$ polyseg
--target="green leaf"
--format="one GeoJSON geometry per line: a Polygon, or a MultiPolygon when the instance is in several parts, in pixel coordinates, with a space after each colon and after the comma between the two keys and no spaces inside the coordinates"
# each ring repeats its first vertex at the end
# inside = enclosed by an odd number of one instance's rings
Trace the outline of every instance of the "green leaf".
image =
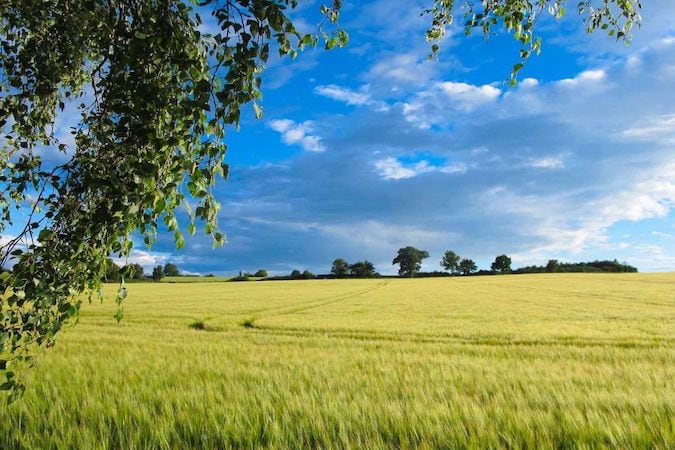
{"type": "Polygon", "coordinates": [[[258,119],[262,118],[263,112],[262,108],[255,102],[253,102],[253,106],[255,113],[256,118],[258,119]]]}

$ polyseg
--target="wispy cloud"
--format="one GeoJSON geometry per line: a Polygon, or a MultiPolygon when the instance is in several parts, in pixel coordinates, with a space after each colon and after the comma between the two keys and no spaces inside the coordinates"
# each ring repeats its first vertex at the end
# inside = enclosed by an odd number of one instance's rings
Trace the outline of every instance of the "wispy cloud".
{"type": "Polygon", "coordinates": [[[346,103],[349,105],[366,105],[372,102],[371,95],[366,92],[359,92],[343,87],[332,84],[329,85],[323,85],[315,87],[315,92],[320,95],[339,101],[346,103]]]}
{"type": "Polygon", "coordinates": [[[530,159],[528,163],[529,166],[534,168],[549,169],[560,169],[564,168],[565,164],[563,156],[549,156],[546,157],[530,159]]]}
{"type": "Polygon", "coordinates": [[[374,161],[374,165],[381,177],[388,180],[396,180],[412,178],[425,173],[437,172],[449,174],[463,173],[467,171],[467,166],[461,163],[437,166],[432,164],[428,161],[424,160],[411,164],[406,165],[397,159],[392,157],[388,157],[374,161]]]}
{"type": "Polygon", "coordinates": [[[667,138],[670,143],[675,143],[675,114],[667,114],[651,118],[648,120],[644,120],[638,125],[625,130],[620,134],[625,138],[630,139],[654,141],[667,138]]]}

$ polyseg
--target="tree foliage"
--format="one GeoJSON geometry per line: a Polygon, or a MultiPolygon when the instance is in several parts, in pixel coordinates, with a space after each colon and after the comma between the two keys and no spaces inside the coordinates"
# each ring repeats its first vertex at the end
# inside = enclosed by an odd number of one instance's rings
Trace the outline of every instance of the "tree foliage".
{"type": "Polygon", "coordinates": [[[428,251],[420,250],[413,247],[409,246],[408,247],[400,248],[395,258],[392,262],[393,265],[399,265],[399,276],[414,277],[416,273],[418,273],[421,267],[422,260],[429,257],[428,251]]]}
{"type": "Polygon", "coordinates": [[[476,264],[473,260],[469,259],[462,259],[459,264],[459,270],[464,276],[469,275],[474,272],[478,269],[476,264]]]}
{"type": "Polygon", "coordinates": [[[353,277],[360,278],[369,278],[374,277],[378,275],[376,271],[373,263],[367,260],[362,261],[358,261],[350,265],[349,266],[349,275],[353,277]]]}
{"type": "Polygon", "coordinates": [[[153,268],[152,277],[153,281],[157,282],[161,280],[164,276],[164,268],[161,266],[157,266],[153,268]]]}
{"type": "Polygon", "coordinates": [[[511,272],[511,265],[512,261],[511,258],[506,255],[500,255],[495,258],[495,261],[491,265],[491,270],[498,272],[502,274],[506,274],[511,272]]]}
{"type": "Polygon", "coordinates": [[[106,261],[105,281],[110,282],[118,282],[120,279],[120,267],[113,262],[113,260],[108,258],[106,261]]]}
{"type": "Polygon", "coordinates": [[[176,264],[171,263],[167,263],[163,266],[162,271],[163,269],[163,274],[168,277],[173,277],[180,276],[180,270],[176,264]]]}
{"type": "Polygon", "coordinates": [[[132,263],[124,266],[120,271],[124,278],[131,280],[139,280],[143,279],[144,272],[144,268],[140,265],[136,263],[132,263]]]}
{"type": "MultiPolygon", "coordinates": [[[[216,181],[227,177],[229,167],[224,163],[226,130],[238,126],[243,105],[251,103],[256,116],[261,116],[261,74],[272,50],[293,57],[306,46],[330,48],[345,45],[349,36],[337,25],[341,0],[320,8],[326,19],[315,34],[299,34],[288,15],[298,0],[9,0],[0,2],[0,131],[4,137],[0,143],[0,232],[17,222],[23,229],[0,248],[0,267],[14,266],[12,271],[0,273],[0,388],[20,392],[22,384],[17,375],[39,349],[52,344],[63,324],[79,312],[82,292],[89,291],[89,297],[102,296],[101,281],[106,276],[109,255],[128,256],[134,245],[131,234],[139,232],[147,246],[152,245],[161,226],[173,232],[177,248],[184,246],[183,230],[194,234],[199,221],[216,246],[226,241],[216,222],[220,206],[212,193],[216,181]],[[73,110],[80,116],[67,141],[54,131],[57,114],[73,110]],[[218,25],[213,34],[200,32],[202,21],[193,5],[209,9],[218,25]],[[187,218],[181,229],[176,213],[183,204],[187,218]]],[[[566,0],[466,0],[465,30],[481,29],[486,36],[496,27],[506,27],[522,44],[521,59],[540,49],[540,40],[534,36],[534,23],[545,9],[557,17],[563,16],[566,0]]],[[[578,4],[590,31],[601,27],[619,39],[628,39],[632,25],[639,22],[640,0],[585,0],[578,4]]],[[[427,11],[432,21],[427,36],[434,52],[453,16],[454,0],[435,0],[427,11]]],[[[123,317],[122,302],[126,295],[123,279],[117,294],[117,320],[123,317]]]]}
{"type": "Polygon", "coordinates": [[[639,272],[637,268],[626,263],[621,263],[616,260],[608,260],[585,262],[572,263],[560,262],[556,260],[549,260],[546,266],[527,266],[514,270],[513,273],[521,274],[532,273],[634,273],[639,272]]]}
{"type": "MultiPolygon", "coordinates": [[[[433,5],[424,12],[431,16],[431,24],[425,36],[432,44],[432,57],[436,56],[439,49],[439,43],[445,35],[447,27],[454,23],[457,4],[463,8],[463,28],[467,36],[477,31],[487,38],[503,29],[512,34],[521,46],[519,60],[512,68],[510,84],[516,84],[518,72],[523,68],[526,61],[530,56],[541,52],[542,40],[536,33],[536,26],[543,15],[548,14],[557,21],[567,14],[568,0],[434,0],[433,5]]],[[[576,6],[577,12],[585,24],[587,32],[591,33],[598,29],[605,31],[609,36],[626,43],[630,42],[632,29],[641,23],[640,11],[642,6],[641,0],[579,0],[576,6]]]]}
{"type": "Polygon", "coordinates": [[[450,272],[454,274],[458,271],[461,257],[454,252],[450,250],[445,252],[440,264],[445,270],[450,272]]]}
{"type": "Polygon", "coordinates": [[[555,259],[549,259],[545,267],[545,271],[549,273],[553,273],[557,271],[560,265],[559,261],[555,259]]]}
{"type": "Polygon", "coordinates": [[[331,269],[331,273],[334,277],[339,278],[343,278],[349,275],[350,267],[348,262],[341,258],[338,258],[333,261],[331,269]]]}
{"type": "MultiPolygon", "coordinates": [[[[200,220],[217,246],[226,240],[217,225],[218,204],[212,192],[217,179],[227,177],[228,167],[223,161],[227,148],[224,141],[228,126],[238,126],[242,105],[251,102],[256,114],[260,116],[261,74],[271,51],[293,56],[301,49],[321,43],[327,48],[346,44],[347,34],[339,28],[311,35],[300,35],[287,15],[298,0],[192,0],[201,6],[210,8],[219,28],[212,34],[200,33],[201,18],[188,2],[180,0],[34,0],[0,1],[0,126],[5,136],[0,153],[0,231],[22,217],[23,205],[30,204],[24,230],[1,249],[2,265],[12,262],[14,270],[1,276],[2,307],[0,344],[0,385],[4,390],[22,386],[16,372],[39,348],[52,343],[65,321],[77,315],[83,290],[99,296],[109,254],[128,255],[133,247],[132,233],[139,231],[148,247],[154,242],[161,225],[173,232],[178,249],[185,243],[176,212],[181,203],[186,206],[186,231],[194,233],[200,220]],[[55,118],[67,108],[75,108],[80,117],[71,142],[60,140],[54,129],[55,118]],[[65,162],[49,163],[59,158],[65,162]]],[[[339,0],[323,9],[328,23],[337,23],[339,0]]],[[[121,303],[127,293],[123,286],[118,290],[118,321],[122,316],[121,303]]]]}

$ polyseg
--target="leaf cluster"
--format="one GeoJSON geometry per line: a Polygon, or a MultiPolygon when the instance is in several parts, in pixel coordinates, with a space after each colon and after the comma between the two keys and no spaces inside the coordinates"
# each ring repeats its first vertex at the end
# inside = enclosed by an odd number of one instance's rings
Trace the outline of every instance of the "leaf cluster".
{"type": "MultiPolygon", "coordinates": [[[[23,231],[0,246],[0,264],[13,269],[0,277],[0,389],[20,390],[19,372],[43,348],[52,344],[62,325],[77,315],[82,291],[101,297],[109,256],[128,257],[134,245],[132,235],[139,232],[147,246],[153,245],[162,226],[172,232],[178,249],[185,244],[183,232],[195,233],[197,221],[217,246],[226,242],[217,222],[220,207],[213,192],[216,181],[228,176],[225,136],[228,129],[239,125],[242,107],[251,102],[257,116],[261,116],[261,74],[272,50],[293,57],[303,48],[324,43],[325,49],[345,45],[349,36],[337,26],[340,1],[323,8],[326,23],[333,31],[324,31],[324,23],[316,34],[299,34],[287,12],[297,6],[297,0],[46,0],[0,1],[0,161],[0,233],[15,222],[25,223],[23,231]],[[66,140],[55,128],[57,116],[76,110],[77,123],[66,140]],[[201,33],[203,22],[199,12],[206,7],[218,25],[214,33],[201,33]],[[183,204],[185,221],[180,227],[178,212],[183,204]]],[[[117,297],[119,321],[123,315],[122,302],[126,295],[123,270],[117,297]]]]}
{"type": "MultiPolygon", "coordinates": [[[[536,33],[536,26],[543,15],[548,14],[556,20],[563,18],[567,12],[568,0],[462,0],[461,4],[453,0],[435,0],[432,6],[422,13],[431,16],[431,24],[426,33],[426,38],[432,45],[430,58],[436,57],[448,27],[453,24],[458,8],[462,11],[464,33],[468,36],[478,30],[486,39],[503,29],[510,33],[521,46],[519,53],[520,60],[513,66],[509,84],[516,85],[518,73],[524,66],[530,55],[541,53],[542,39],[536,33]]],[[[589,34],[599,29],[605,31],[608,35],[626,43],[630,42],[632,29],[641,23],[640,11],[642,6],[641,0],[582,0],[575,6],[584,23],[589,34]]]]}

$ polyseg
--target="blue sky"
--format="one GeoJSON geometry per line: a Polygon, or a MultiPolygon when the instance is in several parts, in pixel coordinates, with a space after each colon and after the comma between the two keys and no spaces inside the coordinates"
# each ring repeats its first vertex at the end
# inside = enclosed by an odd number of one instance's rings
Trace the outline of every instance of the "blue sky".
{"type": "MultiPolygon", "coordinates": [[[[430,251],[423,270],[438,270],[442,253],[449,248],[487,268],[497,254],[511,254],[515,266],[544,263],[551,258],[570,261],[615,258],[638,266],[641,271],[675,270],[675,25],[669,0],[644,1],[644,23],[629,48],[600,34],[588,36],[573,11],[562,23],[540,22],[544,43],[542,56],[534,57],[521,73],[519,87],[509,88],[503,83],[517,59],[518,46],[510,36],[496,36],[486,43],[481,36],[465,37],[459,28],[451,31],[443,43],[439,61],[425,61],[430,48],[423,38],[427,19],[419,14],[428,1],[380,0],[368,2],[346,1],[341,22],[352,37],[348,48],[332,51],[308,50],[294,60],[272,60],[264,76],[264,119],[256,120],[251,112],[244,114],[240,130],[229,135],[230,178],[216,189],[222,205],[220,223],[229,240],[224,247],[213,250],[209,238],[199,234],[189,237],[182,251],[174,250],[171,235],[165,233],[150,251],[138,244],[130,259],[149,267],[173,261],[188,273],[228,274],[265,268],[275,274],[297,269],[326,273],[336,256],[352,261],[369,259],[382,274],[396,272],[391,263],[398,247],[410,245],[430,251]]],[[[318,18],[319,2],[305,1],[293,17],[310,32],[318,18]]]]}
{"type": "MultiPolygon", "coordinates": [[[[345,2],[341,25],[350,32],[350,47],[333,51],[305,51],[294,61],[272,60],[264,76],[264,119],[245,114],[240,131],[229,136],[231,178],[217,188],[223,206],[220,221],[229,241],[224,247],[213,250],[207,236],[190,236],[184,249],[176,252],[168,234],[149,252],[139,247],[131,258],[147,266],[172,260],[187,272],[226,274],[263,268],[282,274],[295,268],[327,273],[334,258],[371,259],[382,274],[396,271],[390,263],[399,247],[411,245],[430,251],[423,269],[437,271],[442,253],[449,248],[487,268],[496,254],[509,253],[517,266],[544,262],[550,258],[572,261],[614,257],[638,266],[643,271],[675,270],[675,32],[668,0],[645,2],[644,23],[629,48],[600,34],[589,37],[573,14],[560,24],[542,22],[543,54],[532,59],[521,74],[521,85],[510,89],[503,83],[516,61],[518,46],[509,36],[496,36],[486,43],[480,35],[467,38],[456,28],[443,43],[439,61],[425,61],[429,48],[424,39],[425,18],[419,16],[425,1],[383,0],[368,2],[345,2]]],[[[307,1],[294,16],[308,32],[318,19],[318,3],[307,1]]]]}

